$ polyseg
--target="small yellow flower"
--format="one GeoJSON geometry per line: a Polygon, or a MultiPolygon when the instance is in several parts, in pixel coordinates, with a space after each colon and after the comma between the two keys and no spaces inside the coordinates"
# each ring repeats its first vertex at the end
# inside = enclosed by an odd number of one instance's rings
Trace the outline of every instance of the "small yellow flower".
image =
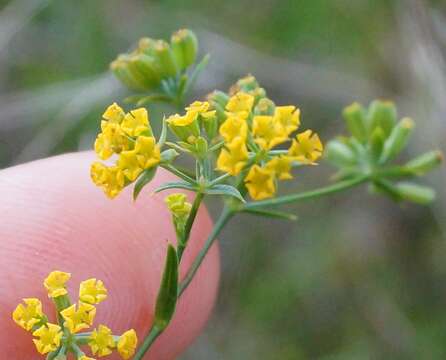
{"type": "Polygon", "coordinates": [[[168,124],[172,126],[181,127],[190,125],[196,120],[198,112],[196,111],[187,111],[185,115],[181,116],[177,114],[171,116],[166,120],[168,124]]]}
{"type": "Polygon", "coordinates": [[[57,349],[60,345],[61,339],[63,335],[62,331],[60,326],[51,323],[47,323],[47,324],[40,327],[40,328],[33,332],[33,336],[40,338],[38,339],[32,339],[37,349],[40,354],[46,354],[57,349]]]}
{"type": "Polygon", "coordinates": [[[135,181],[140,174],[143,170],[137,159],[137,154],[135,150],[125,151],[121,152],[118,160],[117,165],[124,175],[131,181],[135,181]]]}
{"type": "Polygon", "coordinates": [[[147,110],[144,108],[139,108],[133,110],[126,114],[122,123],[121,122],[121,127],[124,132],[131,136],[138,136],[144,132],[148,130],[151,135],[151,131],[149,125],[149,118],[147,110]]]}
{"type": "Polygon", "coordinates": [[[102,132],[97,137],[95,141],[94,148],[99,158],[106,160],[111,157],[114,153],[118,153],[129,148],[129,141],[125,135],[119,124],[110,122],[102,121],[102,132]]]}
{"type": "Polygon", "coordinates": [[[216,112],[215,110],[209,110],[210,105],[208,101],[203,102],[199,101],[195,101],[187,107],[185,108],[187,112],[196,112],[201,116],[206,119],[210,118],[214,116],[215,116],[216,112]]]}
{"type": "Polygon", "coordinates": [[[226,105],[226,110],[233,113],[237,113],[241,116],[246,119],[251,111],[254,103],[254,96],[243,92],[238,92],[233,96],[231,97],[226,105]]]}
{"type": "Polygon", "coordinates": [[[288,155],[298,161],[309,164],[314,163],[322,154],[323,146],[317,134],[312,132],[311,130],[306,130],[306,131],[297,135],[295,140],[293,140],[292,144],[288,151],[288,155]]]}
{"type": "Polygon", "coordinates": [[[44,281],[44,285],[48,292],[49,297],[54,298],[68,294],[65,285],[67,281],[71,278],[71,274],[59,271],[52,271],[44,281]]]}
{"type": "Polygon", "coordinates": [[[93,181],[96,185],[102,187],[105,193],[109,198],[113,198],[117,196],[122,190],[124,186],[125,182],[124,174],[120,168],[116,166],[108,167],[98,162],[92,163],[90,174],[93,181]]]}
{"type": "Polygon", "coordinates": [[[132,357],[135,352],[138,341],[137,336],[135,330],[131,329],[122,334],[118,341],[117,346],[118,351],[122,358],[126,360],[132,357]]]}
{"type": "Polygon", "coordinates": [[[100,162],[94,162],[91,166],[90,174],[92,180],[95,185],[100,186],[104,184],[107,180],[108,176],[107,170],[108,170],[107,166],[100,162]]]}
{"type": "Polygon", "coordinates": [[[255,141],[262,149],[269,150],[278,145],[288,140],[288,137],[281,127],[277,126],[272,116],[264,115],[258,115],[253,117],[253,126],[252,131],[255,141]]]}
{"type": "Polygon", "coordinates": [[[81,360],[96,360],[96,359],[89,357],[85,355],[83,355],[78,359],[81,360]]]}
{"type": "Polygon", "coordinates": [[[175,193],[168,195],[165,199],[165,201],[169,209],[175,217],[182,218],[184,218],[188,216],[191,210],[191,204],[187,202],[187,198],[185,194],[179,193],[175,193]]]}
{"type": "Polygon", "coordinates": [[[143,169],[148,169],[156,165],[158,165],[161,159],[160,151],[160,147],[156,143],[156,139],[152,136],[139,136],[136,141],[135,146],[135,150],[137,157],[138,162],[143,169]]]}
{"type": "Polygon", "coordinates": [[[113,198],[117,196],[121,192],[124,187],[125,182],[124,175],[118,166],[113,166],[108,168],[107,172],[108,174],[107,182],[103,185],[103,189],[105,193],[109,198],[113,198]]]}
{"type": "Polygon", "coordinates": [[[276,193],[275,179],[274,172],[270,169],[261,167],[255,164],[250,170],[247,175],[245,179],[245,184],[248,190],[251,197],[255,200],[260,200],[272,197],[276,193]]]}
{"type": "Polygon", "coordinates": [[[33,298],[27,298],[22,300],[26,305],[19,304],[14,311],[12,315],[14,321],[25,330],[29,331],[37,324],[41,321],[44,315],[42,311],[42,305],[39,299],[33,298]]]}
{"type": "Polygon", "coordinates": [[[81,282],[79,290],[79,299],[83,302],[91,304],[98,304],[103,301],[107,298],[107,290],[104,285],[102,281],[92,278],[81,282]]]}
{"type": "Polygon", "coordinates": [[[268,169],[272,170],[275,174],[280,180],[288,180],[293,178],[293,177],[290,171],[291,171],[291,166],[292,160],[290,157],[286,156],[278,156],[280,157],[275,157],[268,162],[265,166],[268,169]]]}
{"type": "Polygon", "coordinates": [[[111,330],[107,326],[103,325],[99,325],[98,329],[94,329],[90,337],[90,341],[88,343],[94,355],[98,355],[99,357],[106,356],[112,353],[112,349],[116,346],[115,342],[113,338],[111,330]]]}
{"type": "Polygon", "coordinates": [[[109,106],[103,114],[102,117],[106,120],[111,122],[114,123],[120,124],[123,119],[124,119],[125,113],[121,107],[115,103],[113,103],[113,104],[109,106]]]}
{"type": "Polygon", "coordinates": [[[274,118],[274,122],[283,128],[283,131],[289,136],[293,131],[297,130],[300,124],[300,110],[294,106],[290,105],[291,106],[277,106],[275,109],[274,118]]]}
{"type": "Polygon", "coordinates": [[[85,329],[89,328],[93,323],[94,319],[96,315],[96,309],[93,305],[81,302],[80,301],[76,310],[76,304],[74,304],[60,312],[61,315],[65,321],[64,326],[73,334],[85,329]]]}
{"type": "Polygon", "coordinates": [[[200,135],[200,129],[198,119],[198,112],[194,110],[190,110],[192,111],[187,111],[185,115],[181,116],[177,114],[170,116],[166,121],[169,126],[170,130],[180,139],[187,142],[191,142],[195,139],[200,135]]]}
{"type": "Polygon", "coordinates": [[[225,172],[233,176],[238,175],[243,169],[247,162],[248,157],[248,153],[246,145],[242,139],[239,138],[232,141],[232,143],[226,145],[226,148],[222,149],[219,156],[217,160],[217,169],[221,171],[225,172]]]}
{"type": "Polygon", "coordinates": [[[240,138],[244,141],[246,140],[248,131],[248,125],[245,119],[241,117],[234,114],[230,114],[222,124],[220,127],[219,132],[224,139],[226,143],[231,143],[235,138],[240,138]]]}

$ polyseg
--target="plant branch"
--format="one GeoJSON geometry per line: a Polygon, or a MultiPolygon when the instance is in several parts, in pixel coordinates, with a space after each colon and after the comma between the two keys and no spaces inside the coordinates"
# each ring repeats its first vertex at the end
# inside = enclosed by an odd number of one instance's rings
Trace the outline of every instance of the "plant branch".
{"type": "Polygon", "coordinates": [[[241,211],[258,208],[276,206],[311,199],[335,193],[348,189],[361,184],[369,180],[370,176],[368,175],[361,175],[350,180],[341,181],[332,185],[309,191],[285,196],[275,198],[256,202],[252,202],[241,205],[241,211]]]}

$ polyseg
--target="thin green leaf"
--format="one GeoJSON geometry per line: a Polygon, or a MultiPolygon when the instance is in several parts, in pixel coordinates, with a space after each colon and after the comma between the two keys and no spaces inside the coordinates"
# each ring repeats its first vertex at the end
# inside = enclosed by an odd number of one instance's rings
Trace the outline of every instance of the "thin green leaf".
{"type": "Polygon", "coordinates": [[[185,89],[185,93],[187,93],[194,85],[199,75],[207,66],[209,62],[210,58],[210,54],[206,54],[202,59],[197,65],[193,71],[190,77],[186,87],[185,89]]]}
{"type": "Polygon", "coordinates": [[[167,250],[166,260],[161,285],[158,294],[155,309],[155,314],[154,325],[160,329],[165,329],[171,320],[176,307],[178,292],[178,257],[175,248],[169,244],[167,250]]]}
{"type": "Polygon", "coordinates": [[[154,190],[154,193],[156,193],[170,189],[182,189],[192,191],[196,191],[197,189],[193,186],[186,182],[169,182],[160,186],[154,190]]]}
{"type": "Polygon", "coordinates": [[[273,218],[286,219],[284,220],[296,221],[298,217],[296,215],[284,212],[271,210],[267,209],[247,209],[242,211],[244,212],[255,215],[273,218]]]}
{"type": "Polygon", "coordinates": [[[220,149],[221,148],[225,145],[225,140],[224,142],[223,140],[211,146],[208,150],[209,152],[213,152],[220,149]]]}
{"type": "Polygon", "coordinates": [[[149,95],[142,98],[136,102],[136,106],[141,106],[145,105],[149,103],[155,102],[159,102],[172,103],[173,100],[172,99],[170,96],[162,94],[151,94],[153,95],[149,95]]]}
{"type": "Polygon", "coordinates": [[[158,145],[161,147],[163,146],[166,141],[167,133],[167,123],[165,117],[163,117],[162,124],[162,130],[158,141],[158,145]]]}
{"type": "Polygon", "coordinates": [[[204,190],[203,193],[210,195],[221,195],[234,197],[244,203],[246,202],[243,197],[238,190],[234,187],[230,185],[222,184],[218,184],[216,185],[215,185],[210,188],[204,190]]]}
{"type": "Polygon", "coordinates": [[[157,167],[152,167],[152,168],[145,170],[138,178],[138,179],[135,184],[133,191],[133,199],[135,202],[139,194],[144,187],[146,185],[153,179],[156,173],[157,167]]]}

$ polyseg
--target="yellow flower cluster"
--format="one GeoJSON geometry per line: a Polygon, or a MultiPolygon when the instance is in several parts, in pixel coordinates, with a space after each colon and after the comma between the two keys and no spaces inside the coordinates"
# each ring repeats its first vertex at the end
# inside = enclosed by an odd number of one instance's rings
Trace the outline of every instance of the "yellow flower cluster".
{"type": "MultiPolygon", "coordinates": [[[[44,285],[48,292],[48,296],[54,300],[59,314],[59,324],[50,323],[42,310],[42,304],[39,299],[33,298],[23,299],[23,304],[19,304],[13,312],[12,317],[19,326],[32,333],[37,351],[42,354],[59,351],[66,342],[76,342],[77,336],[85,338],[87,336],[89,345],[93,354],[100,357],[109,355],[115,347],[123,359],[128,359],[134,354],[137,344],[136,332],[132,329],[125,332],[117,340],[108,327],[101,325],[90,333],[79,334],[79,332],[92,326],[96,315],[96,305],[103,301],[107,298],[107,290],[102,281],[92,278],[81,282],[79,289],[79,300],[77,304],[71,304],[68,295],[66,284],[72,275],[61,271],[52,271],[44,281],[44,285]]],[[[93,360],[78,349],[77,358],[83,360],[93,360]]]]}
{"type": "Polygon", "coordinates": [[[217,169],[230,175],[235,176],[241,174],[243,170],[249,170],[243,180],[252,199],[259,200],[271,197],[276,193],[276,180],[286,180],[292,178],[291,169],[293,163],[306,164],[312,164],[321,156],[323,147],[318,135],[309,130],[299,134],[292,140],[290,135],[297,130],[300,124],[300,111],[293,106],[276,106],[267,98],[261,99],[254,108],[255,96],[246,92],[240,91],[230,97],[225,107],[225,118],[218,130],[225,144],[217,160],[217,169]],[[276,154],[271,151],[274,148],[291,140],[291,145],[287,151],[276,154]],[[269,112],[272,103],[273,109],[269,112]]]}
{"type": "Polygon", "coordinates": [[[94,146],[95,151],[99,158],[103,160],[108,160],[114,155],[119,156],[114,165],[108,166],[101,162],[94,162],[91,167],[91,178],[96,185],[102,188],[108,197],[113,198],[119,194],[126,185],[136,180],[143,171],[158,165],[160,161],[160,148],[153,135],[149,120],[148,111],[144,108],[135,109],[127,113],[115,103],[107,108],[102,117],[101,126],[101,132],[97,137],[94,146]]]}

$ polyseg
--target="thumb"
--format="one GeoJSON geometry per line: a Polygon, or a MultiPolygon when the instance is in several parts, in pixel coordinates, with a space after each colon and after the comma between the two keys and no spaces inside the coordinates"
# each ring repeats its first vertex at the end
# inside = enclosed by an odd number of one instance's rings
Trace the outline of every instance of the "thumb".
{"type": "MultiPolygon", "coordinates": [[[[0,172],[0,242],[0,347],[5,359],[24,359],[37,358],[37,353],[31,340],[32,336],[13,322],[10,314],[22,298],[35,297],[42,300],[45,313],[51,318],[55,311],[41,282],[53,269],[73,273],[68,285],[68,290],[73,300],[77,299],[78,286],[81,281],[93,277],[101,279],[107,288],[109,295],[106,301],[98,305],[95,325],[104,324],[111,328],[116,335],[130,328],[135,329],[141,342],[149,329],[153,318],[154,306],[165,261],[167,242],[175,240],[175,233],[162,195],[149,196],[155,187],[166,181],[173,180],[171,175],[160,169],[152,183],[147,186],[136,202],[132,201],[129,188],[114,200],[109,200],[89,180],[89,166],[94,157],[91,152],[86,152],[54,157],[7,169],[0,172]]],[[[204,325],[212,308],[216,295],[219,273],[218,249],[214,245],[193,281],[180,300],[173,320],[164,334],[159,338],[146,358],[167,360],[174,358],[184,350],[198,334],[204,325]]],[[[197,218],[187,250],[183,257],[180,273],[183,277],[211,230],[212,223],[206,211],[202,208],[197,218]]],[[[115,354],[108,359],[119,359],[115,354]]]]}

